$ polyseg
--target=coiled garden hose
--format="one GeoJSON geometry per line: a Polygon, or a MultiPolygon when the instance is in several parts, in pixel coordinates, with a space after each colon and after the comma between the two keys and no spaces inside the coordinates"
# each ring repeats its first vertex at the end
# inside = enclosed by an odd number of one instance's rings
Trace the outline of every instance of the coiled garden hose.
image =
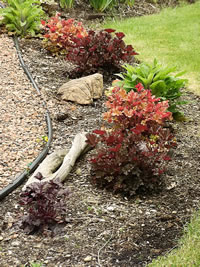
{"type": "MultiPolygon", "coordinates": [[[[46,112],[45,116],[47,125],[48,133],[48,141],[42,151],[37,157],[26,170],[17,177],[13,182],[9,184],[0,191],[0,200],[4,199],[4,198],[22,184],[30,174],[34,172],[34,171],[43,160],[46,156],[49,150],[52,140],[53,137],[52,124],[49,112],[47,108],[46,108],[46,112]]],[[[28,69],[23,60],[19,46],[18,38],[15,35],[13,38],[16,49],[20,63],[23,69],[26,74],[39,95],[41,94],[39,89],[31,74],[28,69]]],[[[0,2],[0,7],[4,9],[4,7],[0,2]]],[[[46,107],[46,103],[44,101],[43,104],[46,107]]]]}

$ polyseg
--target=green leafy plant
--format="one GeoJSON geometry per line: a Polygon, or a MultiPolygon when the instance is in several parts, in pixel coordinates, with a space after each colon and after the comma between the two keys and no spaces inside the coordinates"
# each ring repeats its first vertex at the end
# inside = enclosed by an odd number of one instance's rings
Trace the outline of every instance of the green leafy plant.
{"type": "Polygon", "coordinates": [[[38,182],[35,182],[29,185],[24,192],[20,195],[21,199],[20,200],[20,204],[24,206],[26,210],[27,215],[22,218],[22,228],[28,233],[38,230],[43,230],[47,227],[56,223],[60,223],[65,221],[66,211],[66,205],[65,201],[70,195],[69,189],[63,187],[63,186],[58,180],[54,181],[40,181],[44,178],[40,172],[35,176],[38,180],[38,182]]]}
{"type": "Polygon", "coordinates": [[[122,86],[128,93],[130,90],[134,90],[136,83],[142,83],[145,89],[151,89],[152,94],[156,96],[156,97],[160,97],[161,101],[169,100],[169,106],[168,110],[173,113],[173,117],[180,113],[177,106],[188,103],[185,101],[176,101],[182,94],[180,89],[184,87],[187,81],[188,80],[179,78],[181,76],[185,73],[181,72],[175,75],[171,74],[176,71],[176,67],[163,67],[158,63],[156,58],[151,66],[151,64],[143,63],[135,66],[128,64],[122,66],[127,72],[116,75],[122,79],[121,81],[115,81],[113,85],[117,85],[122,86]]]}
{"type": "Polygon", "coordinates": [[[60,0],[60,4],[61,8],[72,8],[74,4],[74,0],[60,0]]]}
{"type": "Polygon", "coordinates": [[[41,7],[40,6],[40,1],[36,0],[9,0],[7,1],[8,5],[9,6],[3,9],[0,9],[0,13],[3,17],[3,19],[1,23],[5,25],[8,31],[12,32],[23,37],[24,36],[30,34],[34,36],[37,31],[39,31],[41,18],[44,13],[41,7]]]}
{"type": "Polygon", "coordinates": [[[103,117],[107,122],[109,126],[104,127],[104,129],[98,129],[87,135],[87,142],[92,146],[97,148],[97,152],[91,157],[92,171],[92,182],[100,186],[111,189],[115,192],[121,191],[131,195],[135,193],[138,188],[142,185],[147,187],[151,184],[156,182],[164,170],[164,162],[171,159],[168,155],[169,149],[176,145],[174,137],[168,129],[164,128],[164,121],[171,119],[171,112],[167,111],[168,105],[168,101],[159,102],[161,99],[153,97],[150,90],[145,90],[141,84],[137,84],[135,92],[131,90],[128,94],[123,88],[116,87],[112,90],[112,94],[106,103],[108,110],[103,117]]]}
{"type": "Polygon", "coordinates": [[[125,4],[129,5],[130,7],[134,6],[135,2],[135,0],[125,0],[124,3],[125,4]]]}
{"type": "Polygon", "coordinates": [[[89,0],[90,4],[95,10],[99,12],[103,12],[105,10],[112,4],[113,0],[89,0]]]}
{"type": "Polygon", "coordinates": [[[118,6],[120,3],[123,4],[127,5],[131,7],[134,6],[135,2],[135,0],[113,0],[112,5],[113,6],[118,6]]]}
{"type": "Polygon", "coordinates": [[[55,17],[51,17],[46,23],[43,19],[41,22],[45,31],[43,45],[44,43],[44,47],[52,53],[57,55],[60,54],[67,54],[68,52],[68,47],[71,45],[73,36],[74,37],[76,37],[80,39],[86,36],[87,36],[87,32],[83,26],[81,22],[78,22],[73,19],[71,19],[65,20],[60,18],[60,14],[58,12],[55,17]]]}
{"type": "Polygon", "coordinates": [[[134,48],[130,45],[126,45],[123,39],[125,36],[125,34],[121,32],[116,32],[112,29],[106,29],[98,31],[89,30],[86,37],[80,38],[76,37],[72,38],[72,43],[66,58],[77,66],[77,68],[73,70],[72,75],[80,76],[84,74],[88,74],[93,73],[97,71],[101,68],[105,71],[109,73],[113,73],[115,71],[119,71],[121,62],[130,62],[134,60],[134,55],[138,55],[134,50],[134,48]]]}

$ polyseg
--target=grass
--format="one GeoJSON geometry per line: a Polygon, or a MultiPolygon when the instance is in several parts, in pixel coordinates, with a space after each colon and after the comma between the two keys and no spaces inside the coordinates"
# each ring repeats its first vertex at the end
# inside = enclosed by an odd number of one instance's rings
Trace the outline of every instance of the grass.
{"type": "MultiPolygon", "coordinates": [[[[110,21],[103,25],[107,28],[113,28],[118,31],[122,31],[127,35],[125,40],[127,44],[132,44],[136,51],[141,54],[137,57],[141,60],[150,63],[156,58],[165,65],[177,66],[177,70],[180,71],[186,70],[187,74],[185,76],[189,81],[188,89],[200,95],[200,1],[198,1],[194,4],[180,7],[174,9],[170,8],[164,10],[158,14],[136,18],[131,18],[118,21],[110,21]]],[[[188,225],[184,235],[178,244],[178,248],[171,251],[168,255],[160,257],[147,266],[150,267],[187,267],[200,266],[200,211],[194,215],[191,221],[188,225]]]]}
{"type": "Polygon", "coordinates": [[[123,20],[109,21],[103,26],[107,28],[113,28],[119,31],[123,31],[126,35],[125,40],[127,44],[132,44],[136,51],[141,54],[137,57],[141,60],[151,63],[155,57],[164,65],[168,65],[177,66],[177,70],[180,71],[186,70],[185,78],[189,79],[188,89],[200,95],[200,16],[200,0],[194,4],[178,7],[173,9],[171,8],[164,9],[161,13],[149,16],[135,18],[131,18],[123,20]]]}

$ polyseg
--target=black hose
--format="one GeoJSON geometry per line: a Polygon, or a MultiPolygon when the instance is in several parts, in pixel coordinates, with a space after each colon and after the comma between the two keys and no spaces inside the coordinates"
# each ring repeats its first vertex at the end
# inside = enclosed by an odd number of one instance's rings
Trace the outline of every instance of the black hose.
{"type": "Polygon", "coordinates": [[[37,90],[38,94],[41,94],[39,89],[31,74],[28,69],[24,62],[24,60],[23,60],[19,46],[18,38],[15,35],[13,38],[16,49],[18,56],[19,59],[22,67],[24,71],[33,85],[36,90],[37,90]]]}
{"type": "MultiPolygon", "coordinates": [[[[52,124],[49,112],[47,108],[46,109],[46,116],[45,114],[48,131],[48,141],[45,147],[42,151],[26,170],[17,177],[13,182],[9,184],[0,191],[0,200],[4,199],[4,198],[22,184],[25,180],[38,166],[43,160],[46,156],[49,150],[52,140],[53,137],[52,124]]],[[[31,74],[28,69],[23,60],[19,46],[18,39],[15,35],[14,38],[14,42],[17,52],[21,65],[24,71],[27,75],[34,87],[37,91],[39,95],[41,94],[39,89],[31,74]]],[[[0,2],[0,7],[4,9],[4,7],[0,2]]],[[[45,105],[46,107],[46,103],[42,103],[45,105]]]]}

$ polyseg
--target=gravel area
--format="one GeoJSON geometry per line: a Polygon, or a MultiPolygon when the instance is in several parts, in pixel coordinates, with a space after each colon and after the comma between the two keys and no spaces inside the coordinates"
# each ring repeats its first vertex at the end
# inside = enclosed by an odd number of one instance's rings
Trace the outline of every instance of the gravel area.
{"type": "Polygon", "coordinates": [[[16,52],[12,38],[8,38],[7,36],[1,35],[0,38],[0,66],[1,70],[0,75],[0,124],[0,151],[1,155],[0,166],[0,190],[9,183],[29,165],[36,157],[42,149],[44,145],[42,137],[46,135],[45,110],[43,106],[43,101],[31,84],[19,63],[18,57],[16,52]]]}

